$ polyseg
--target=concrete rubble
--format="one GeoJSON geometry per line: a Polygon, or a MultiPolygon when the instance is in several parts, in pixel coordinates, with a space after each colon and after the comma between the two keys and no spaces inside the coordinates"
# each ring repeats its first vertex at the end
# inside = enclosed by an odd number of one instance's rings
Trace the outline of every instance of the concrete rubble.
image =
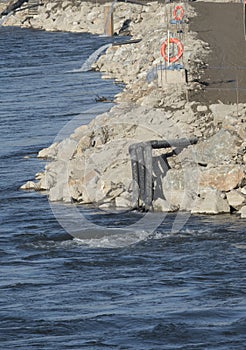
{"type": "MultiPolygon", "coordinates": [[[[154,210],[163,211],[185,210],[196,214],[201,213],[213,214],[235,212],[246,218],[246,103],[225,105],[218,100],[218,104],[206,105],[189,100],[189,91],[201,88],[194,78],[199,75],[200,67],[205,64],[207,55],[211,53],[208,44],[197,39],[196,33],[189,31],[189,19],[196,15],[189,3],[181,3],[185,10],[185,19],[180,36],[185,48],[183,57],[180,62],[188,72],[188,84],[169,84],[159,87],[155,78],[149,82],[146,77],[152,69],[164,63],[160,53],[160,47],[170,28],[169,20],[175,4],[152,2],[146,6],[121,3],[114,3],[114,16],[115,32],[118,33],[126,20],[131,19],[128,28],[133,39],[143,39],[139,42],[129,45],[111,46],[92,67],[102,72],[104,78],[111,78],[124,83],[124,90],[116,96],[116,104],[110,111],[98,116],[88,124],[80,127],[68,138],[40,151],[38,157],[48,159],[44,172],[37,174],[35,181],[29,181],[20,188],[46,191],[50,201],[74,202],[83,204],[92,203],[99,207],[131,208],[132,185],[131,164],[128,149],[130,144],[142,141],[179,138],[196,136],[199,140],[197,145],[190,146],[179,153],[168,157],[166,163],[166,172],[160,177],[162,198],[156,198],[153,204],[154,210]]],[[[8,19],[6,24],[56,31],[90,32],[96,34],[102,34],[104,22],[103,12],[104,6],[98,3],[78,2],[66,0],[62,2],[45,2],[33,18],[27,18],[28,13],[20,12],[8,19]]]]}

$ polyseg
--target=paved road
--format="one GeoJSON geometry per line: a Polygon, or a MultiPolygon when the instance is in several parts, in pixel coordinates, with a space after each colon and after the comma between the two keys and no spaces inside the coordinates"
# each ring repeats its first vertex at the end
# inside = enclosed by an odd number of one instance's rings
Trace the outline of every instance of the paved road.
{"type": "Polygon", "coordinates": [[[198,33],[198,38],[210,44],[212,52],[208,57],[207,62],[209,66],[204,72],[201,81],[204,87],[204,92],[192,93],[190,98],[206,103],[215,103],[219,100],[225,103],[235,103],[239,98],[239,102],[246,102],[246,43],[244,35],[243,10],[243,5],[239,3],[215,3],[199,2],[192,4],[198,13],[198,16],[191,20],[190,29],[198,33]],[[238,95],[236,88],[238,85],[238,95]]]}

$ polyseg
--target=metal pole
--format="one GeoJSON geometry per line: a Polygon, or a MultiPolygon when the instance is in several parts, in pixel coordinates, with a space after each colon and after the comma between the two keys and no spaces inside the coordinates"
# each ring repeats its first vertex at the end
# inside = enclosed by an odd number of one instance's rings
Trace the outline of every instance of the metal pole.
{"type": "Polygon", "coordinates": [[[246,0],[244,0],[243,9],[243,21],[244,31],[245,41],[246,39],[246,0]]]}
{"type": "Polygon", "coordinates": [[[104,8],[104,34],[108,36],[113,36],[114,31],[113,18],[113,6],[109,5],[105,5],[104,8]]]}
{"type": "Polygon", "coordinates": [[[153,183],[152,176],[153,169],[152,168],[152,147],[150,143],[146,143],[144,146],[144,153],[145,173],[145,196],[144,200],[145,204],[145,209],[147,210],[151,210],[152,208],[153,193],[151,192],[153,191],[152,184],[153,183]]]}
{"type": "Polygon", "coordinates": [[[145,186],[145,173],[144,154],[144,148],[142,143],[139,143],[136,148],[137,160],[138,171],[139,189],[139,205],[140,207],[144,207],[145,186]]]}
{"type": "Polygon", "coordinates": [[[238,70],[236,67],[236,95],[237,111],[237,118],[239,114],[238,106],[239,102],[239,87],[238,74],[238,70]]]}
{"type": "Polygon", "coordinates": [[[132,204],[133,208],[138,208],[139,206],[139,186],[138,167],[137,155],[136,150],[137,144],[134,144],[129,147],[129,151],[131,160],[132,176],[133,183],[132,184],[132,204]]]}
{"type": "Polygon", "coordinates": [[[167,48],[168,62],[168,66],[169,68],[170,60],[169,62],[170,58],[169,59],[170,51],[170,32],[168,29],[168,44],[167,48]]]}

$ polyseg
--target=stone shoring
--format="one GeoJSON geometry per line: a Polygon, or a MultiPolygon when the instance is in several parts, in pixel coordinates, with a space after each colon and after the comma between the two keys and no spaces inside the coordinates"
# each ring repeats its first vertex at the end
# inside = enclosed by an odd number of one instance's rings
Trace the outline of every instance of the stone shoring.
{"type": "MultiPolygon", "coordinates": [[[[151,2],[146,6],[124,3],[115,3],[114,11],[115,31],[118,35],[128,19],[127,33],[141,41],[128,45],[113,45],[95,63],[93,68],[102,72],[104,78],[111,78],[124,83],[125,88],[116,97],[116,105],[108,112],[98,116],[87,125],[80,126],[69,138],[40,151],[38,156],[49,160],[44,171],[36,175],[36,181],[29,181],[21,188],[46,191],[50,201],[74,202],[84,204],[91,203],[102,208],[109,207],[130,208],[132,191],[131,164],[128,149],[131,144],[152,140],[162,140],[197,137],[198,143],[178,152],[156,150],[153,156],[154,187],[160,195],[153,202],[154,210],[166,211],[185,210],[194,213],[208,213],[213,214],[235,212],[240,213],[242,217],[246,217],[246,177],[245,172],[246,152],[246,104],[242,102],[225,104],[218,101],[212,104],[207,101],[200,102],[191,98],[192,92],[202,93],[202,86],[199,81],[208,56],[213,54],[209,44],[200,40],[195,32],[190,31],[189,24],[196,15],[195,9],[188,2],[180,3],[185,11],[185,19],[182,25],[170,25],[173,9],[177,3],[151,2]],[[180,62],[188,73],[188,84],[177,83],[160,85],[155,78],[147,79],[150,73],[164,62],[160,54],[160,47],[169,30],[176,33],[185,46],[184,53],[180,62]]],[[[91,32],[95,34],[102,34],[103,22],[103,5],[99,3],[79,2],[66,0],[62,2],[46,2],[39,9],[38,14],[31,18],[23,11],[8,19],[6,24],[56,31],[91,32]]]]}

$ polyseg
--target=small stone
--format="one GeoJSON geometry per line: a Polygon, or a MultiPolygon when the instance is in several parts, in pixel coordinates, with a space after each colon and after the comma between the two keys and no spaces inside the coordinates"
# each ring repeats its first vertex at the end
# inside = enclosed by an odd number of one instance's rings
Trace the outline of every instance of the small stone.
{"type": "Polygon", "coordinates": [[[202,132],[200,130],[196,129],[194,132],[194,136],[198,137],[202,137],[202,132]]]}
{"type": "Polygon", "coordinates": [[[241,214],[241,218],[246,218],[246,206],[244,206],[240,209],[239,213],[241,214]]]}
{"type": "Polygon", "coordinates": [[[198,105],[200,106],[197,106],[197,112],[206,112],[208,110],[207,106],[202,105],[198,105]]]}
{"type": "Polygon", "coordinates": [[[130,208],[131,206],[131,201],[129,199],[122,197],[116,197],[115,199],[115,203],[116,207],[123,208],[130,208]]]}
{"type": "Polygon", "coordinates": [[[241,193],[245,195],[246,195],[246,187],[244,187],[240,189],[241,193]]]}
{"type": "Polygon", "coordinates": [[[37,156],[39,158],[49,159],[47,158],[54,159],[56,157],[57,153],[57,151],[58,143],[56,143],[58,142],[54,143],[50,146],[47,148],[43,148],[45,149],[40,150],[37,156]]]}
{"type": "Polygon", "coordinates": [[[99,206],[99,209],[108,209],[112,207],[112,203],[110,202],[106,202],[102,204],[99,206]]]}
{"type": "Polygon", "coordinates": [[[38,184],[32,181],[28,181],[19,188],[22,190],[38,190],[38,184]]]}

